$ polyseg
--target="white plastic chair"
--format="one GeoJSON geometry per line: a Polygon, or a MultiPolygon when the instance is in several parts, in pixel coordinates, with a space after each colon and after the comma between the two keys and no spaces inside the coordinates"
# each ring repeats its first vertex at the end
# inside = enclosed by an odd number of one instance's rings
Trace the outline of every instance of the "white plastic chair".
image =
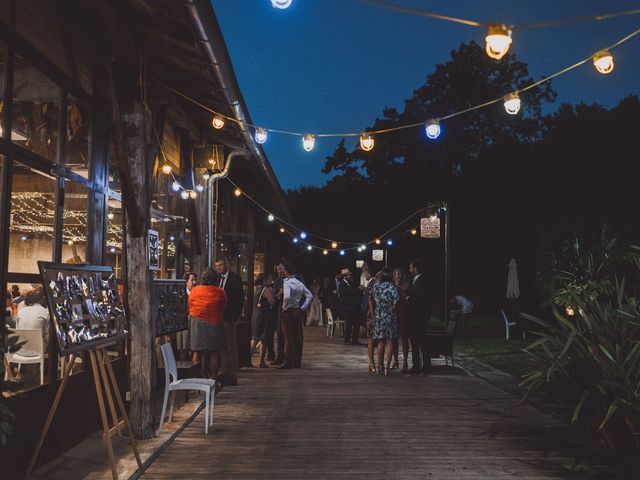
{"type": "MultiPolygon", "coordinates": [[[[164,424],[164,418],[168,401],[169,393],[173,391],[184,390],[197,390],[205,393],[205,435],[208,434],[208,427],[213,425],[213,416],[215,401],[215,391],[216,381],[211,379],[194,378],[184,379],[178,379],[176,363],[171,344],[166,343],[161,345],[161,349],[165,367],[165,390],[161,417],[158,432],[162,431],[164,424]]],[[[172,421],[175,399],[175,393],[172,398],[169,414],[169,422],[172,421]]]]}
{"type": "Polygon", "coordinates": [[[341,335],[344,336],[344,332],[345,324],[344,320],[339,320],[341,319],[334,320],[331,310],[328,308],[326,308],[327,322],[327,329],[326,336],[334,337],[335,326],[338,325],[340,329],[341,335]]]}
{"type": "Polygon", "coordinates": [[[10,329],[10,336],[19,336],[19,342],[24,342],[20,349],[13,353],[7,354],[7,359],[9,363],[17,364],[20,372],[20,366],[24,364],[40,364],[40,384],[44,385],[44,362],[48,355],[44,353],[44,348],[43,333],[41,329],[10,329]]]}
{"type": "MultiPolygon", "coordinates": [[[[506,313],[503,308],[502,310],[501,308],[500,312],[505,324],[505,334],[506,340],[510,340],[510,327],[514,327],[518,324],[514,321],[509,321],[509,320],[506,313]]],[[[526,339],[526,333],[524,329],[522,331],[522,339],[526,339]]]]}

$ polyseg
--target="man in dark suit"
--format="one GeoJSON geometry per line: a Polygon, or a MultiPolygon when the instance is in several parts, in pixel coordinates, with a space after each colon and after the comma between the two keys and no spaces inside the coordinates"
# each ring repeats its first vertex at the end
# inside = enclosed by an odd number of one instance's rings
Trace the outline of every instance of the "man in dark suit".
{"type": "Polygon", "coordinates": [[[344,344],[359,345],[358,337],[360,322],[360,301],[358,289],[354,282],[352,272],[348,269],[342,269],[343,278],[338,287],[339,305],[339,315],[341,319],[345,321],[345,333],[344,344]]]}
{"type": "Polygon", "coordinates": [[[424,268],[423,261],[419,259],[415,259],[410,262],[409,272],[414,276],[408,294],[409,318],[409,334],[412,352],[412,366],[409,373],[414,375],[431,372],[431,361],[429,352],[426,349],[426,333],[428,322],[430,318],[430,310],[428,302],[428,289],[426,279],[423,274],[424,268]],[[422,351],[422,367],[420,360],[420,354],[422,351]]]}
{"type": "Polygon", "coordinates": [[[221,373],[218,377],[218,381],[224,386],[231,385],[237,385],[237,373],[239,366],[237,340],[237,324],[243,310],[245,297],[242,280],[238,275],[229,270],[229,264],[226,257],[220,257],[215,259],[215,268],[220,277],[220,282],[219,287],[224,289],[227,296],[227,304],[224,313],[224,322],[225,348],[221,353],[221,373]]]}

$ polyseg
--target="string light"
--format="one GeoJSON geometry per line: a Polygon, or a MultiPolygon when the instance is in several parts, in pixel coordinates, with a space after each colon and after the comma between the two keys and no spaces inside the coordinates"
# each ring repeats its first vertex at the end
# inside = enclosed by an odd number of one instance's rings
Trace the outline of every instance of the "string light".
{"type": "Polygon", "coordinates": [[[593,62],[595,67],[598,72],[602,74],[606,74],[611,73],[614,67],[613,57],[608,50],[603,50],[596,53],[593,57],[593,62]]]}
{"type": "Polygon", "coordinates": [[[305,151],[309,152],[314,148],[315,142],[315,136],[311,134],[305,134],[303,138],[303,147],[305,151]]]}
{"type": "Polygon", "coordinates": [[[388,239],[386,242],[387,246],[391,246],[393,245],[393,241],[392,239],[388,239]]]}
{"type": "Polygon", "coordinates": [[[313,247],[311,245],[307,245],[307,250],[310,251],[311,251],[313,247]]]}
{"type": "Polygon", "coordinates": [[[169,175],[171,173],[172,169],[173,168],[169,165],[166,165],[166,164],[162,166],[162,172],[165,174],[169,175]]]}
{"type": "Polygon", "coordinates": [[[185,200],[189,198],[189,192],[186,190],[182,190],[180,194],[181,198],[185,200]]]}
{"type": "Polygon", "coordinates": [[[370,151],[373,149],[375,141],[374,140],[372,136],[368,134],[362,134],[360,138],[360,147],[361,147],[363,151],[370,151]]]}
{"type": "Polygon", "coordinates": [[[110,220],[113,220],[114,218],[114,214],[112,213],[108,213],[107,217],[109,221],[110,220]]]}
{"type": "Polygon", "coordinates": [[[345,252],[346,254],[345,250],[340,250],[339,255],[341,256],[345,256],[345,252]]]}
{"type": "Polygon", "coordinates": [[[264,144],[266,142],[268,134],[267,130],[264,128],[260,127],[256,130],[255,137],[255,141],[260,144],[264,144]]]}
{"type": "Polygon", "coordinates": [[[213,117],[212,122],[212,126],[216,129],[222,129],[224,125],[225,121],[223,117],[219,115],[217,115],[213,117]]]}
{"type": "Polygon", "coordinates": [[[413,228],[412,228],[410,232],[410,234],[414,236],[417,235],[417,229],[413,228]]]}
{"type": "Polygon", "coordinates": [[[272,6],[273,7],[279,9],[285,9],[289,7],[292,3],[292,0],[271,0],[272,6]]]}
{"type": "Polygon", "coordinates": [[[374,242],[376,245],[380,245],[381,244],[381,240],[377,238],[377,239],[374,240],[374,242]]]}
{"type": "Polygon", "coordinates": [[[207,170],[202,176],[205,181],[209,180],[210,176],[210,174],[207,170]]]}
{"type": "Polygon", "coordinates": [[[338,247],[338,243],[335,241],[334,240],[331,244],[331,248],[333,249],[337,249],[338,247]]]}
{"type": "Polygon", "coordinates": [[[238,188],[237,187],[234,191],[234,195],[237,197],[240,197],[242,195],[242,191],[238,188]]]}
{"type": "Polygon", "coordinates": [[[486,44],[486,52],[489,57],[499,60],[505,56],[512,41],[511,34],[511,30],[503,24],[491,24],[488,28],[488,33],[485,38],[486,44]]]}
{"type": "Polygon", "coordinates": [[[195,186],[195,188],[197,192],[201,192],[200,193],[204,191],[204,186],[199,184],[195,186]]]}
{"type": "Polygon", "coordinates": [[[361,245],[362,251],[365,251],[367,247],[365,244],[363,244],[361,245]]]}
{"type": "Polygon", "coordinates": [[[190,198],[192,199],[196,199],[197,197],[197,192],[194,190],[190,190],[188,193],[190,198]]]}
{"type": "Polygon", "coordinates": [[[307,234],[305,232],[301,232],[300,234],[300,238],[304,240],[305,239],[307,238],[307,234]]]}
{"type": "Polygon", "coordinates": [[[429,139],[437,139],[441,132],[440,122],[436,119],[431,119],[426,122],[425,127],[426,134],[429,139]]]}
{"type": "Polygon", "coordinates": [[[275,220],[275,216],[273,214],[269,214],[268,216],[268,220],[269,222],[273,222],[275,220]]]}
{"type": "Polygon", "coordinates": [[[511,115],[515,115],[519,112],[521,105],[521,101],[517,92],[512,93],[508,94],[504,97],[504,107],[507,113],[511,115]]]}
{"type": "Polygon", "coordinates": [[[179,182],[175,181],[173,181],[171,187],[174,192],[178,192],[181,188],[181,186],[179,182]]]}
{"type": "Polygon", "coordinates": [[[286,232],[286,231],[284,227],[280,227],[279,231],[281,232],[279,233],[283,233],[282,234],[286,232]]]}
{"type": "Polygon", "coordinates": [[[329,254],[327,253],[329,253],[327,249],[324,249],[322,252],[325,256],[329,254]]]}
{"type": "Polygon", "coordinates": [[[293,243],[296,243],[296,245],[299,241],[300,240],[296,237],[293,238],[293,243]]]}

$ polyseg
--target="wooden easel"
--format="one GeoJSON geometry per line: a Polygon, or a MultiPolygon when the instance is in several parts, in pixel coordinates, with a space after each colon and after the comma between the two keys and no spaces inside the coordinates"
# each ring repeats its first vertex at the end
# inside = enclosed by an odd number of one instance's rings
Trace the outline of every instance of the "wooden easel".
{"type": "MultiPolygon", "coordinates": [[[[142,468],[142,463],[138,452],[124,404],[108,354],[103,347],[88,351],[89,354],[103,430],[103,436],[114,480],[118,480],[118,476],[111,439],[111,433],[115,430],[120,436],[122,422],[126,425],[127,431],[139,470],[142,468]],[[111,417],[111,424],[107,415],[103,393],[103,387],[111,417]],[[122,417],[118,416],[117,408],[119,408],[122,417]]],[[[25,479],[29,478],[58,406],[77,355],[74,353],[70,355],[69,361],[64,370],[63,376],[50,411],[44,425],[25,475],[25,479]]]]}

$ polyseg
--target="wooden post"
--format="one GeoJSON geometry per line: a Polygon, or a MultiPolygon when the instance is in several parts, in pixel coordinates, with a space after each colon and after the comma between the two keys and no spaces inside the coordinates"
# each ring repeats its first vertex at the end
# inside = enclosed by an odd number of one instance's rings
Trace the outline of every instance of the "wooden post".
{"type": "Polygon", "coordinates": [[[91,349],[88,353],[89,353],[94,381],[103,430],[103,438],[105,443],[112,472],[112,476],[114,480],[118,480],[118,476],[112,444],[109,429],[107,417],[98,369],[97,353],[91,349]]]}

